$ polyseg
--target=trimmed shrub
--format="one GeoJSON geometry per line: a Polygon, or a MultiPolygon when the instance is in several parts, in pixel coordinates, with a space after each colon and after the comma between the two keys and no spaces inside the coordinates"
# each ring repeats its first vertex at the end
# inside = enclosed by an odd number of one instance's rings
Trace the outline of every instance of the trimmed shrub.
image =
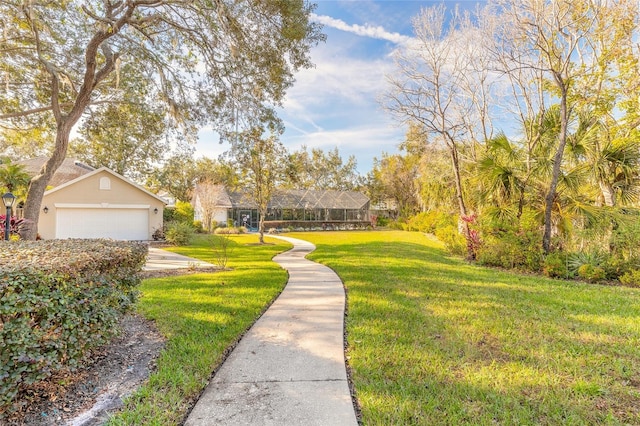
{"type": "Polygon", "coordinates": [[[225,227],[223,228],[217,228],[214,230],[214,234],[219,235],[243,234],[248,230],[244,227],[225,227]]]}
{"type": "Polygon", "coordinates": [[[76,367],[89,350],[109,341],[117,331],[117,324],[122,314],[131,308],[137,297],[136,287],[140,281],[139,273],[146,260],[147,246],[140,243],[118,242],[107,240],[54,240],[50,241],[20,241],[0,244],[0,414],[11,411],[14,398],[29,385],[46,378],[58,370],[76,367]]]}
{"type": "Polygon", "coordinates": [[[165,239],[168,243],[173,244],[179,246],[188,245],[191,241],[194,235],[195,231],[193,227],[189,223],[183,222],[172,222],[167,225],[167,229],[165,232],[165,239]]]}

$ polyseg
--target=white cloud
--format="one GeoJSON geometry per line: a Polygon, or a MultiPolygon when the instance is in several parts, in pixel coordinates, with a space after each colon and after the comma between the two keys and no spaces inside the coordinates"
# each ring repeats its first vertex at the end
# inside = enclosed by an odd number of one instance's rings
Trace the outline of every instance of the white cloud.
{"type": "Polygon", "coordinates": [[[380,26],[349,24],[339,19],[324,15],[320,15],[312,14],[311,18],[316,21],[326,26],[334,28],[343,31],[366,37],[389,41],[398,44],[403,44],[409,42],[412,38],[396,32],[389,32],[384,27],[380,26]]]}
{"type": "Polygon", "coordinates": [[[364,124],[354,127],[325,131],[312,132],[290,137],[287,144],[292,151],[300,149],[303,144],[310,148],[319,148],[325,151],[331,150],[337,147],[344,161],[351,155],[355,156],[360,173],[364,175],[372,168],[374,158],[381,158],[383,152],[392,153],[397,152],[399,143],[403,140],[404,130],[394,126],[389,120],[382,122],[371,121],[371,124],[364,124]]]}
{"type": "Polygon", "coordinates": [[[371,169],[373,157],[381,157],[382,152],[395,152],[404,135],[404,130],[396,126],[377,101],[386,88],[385,74],[392,72],[394,65],[389,55],[384,53],[384,49],[368,58],[354,56],[354,52],[363,51],[362,40],[346,33],[343,37],[330,38],[326,44],[315,47],[311,54],[315,67],[303,70],[296,74],[296,82],[288,91],[279,115],[283,118],[286,130],[281,139],[290,150],[299,149],[302,145],[327,150],[337,147],[345,160],[350,155],[356,156],[359,170],[364,173],[371,169]]]}
{"type": "Polygon", "coordinates": [[[300,71],[296,76],[296,81],[293,87],[289,90],[285,102],[285,108],[289,111],[293,112],[312,107],[335,105],[343,101],[363,107],[377,107],[375,99],[384,90],[385,84],[385,74],[389,72],[393,66],[392,62],[386,58],[359,59],[348,56],[348,52],[335,53],[335,46],[315,48],[312,59],[315,64],[314,68],[300,71]]]}

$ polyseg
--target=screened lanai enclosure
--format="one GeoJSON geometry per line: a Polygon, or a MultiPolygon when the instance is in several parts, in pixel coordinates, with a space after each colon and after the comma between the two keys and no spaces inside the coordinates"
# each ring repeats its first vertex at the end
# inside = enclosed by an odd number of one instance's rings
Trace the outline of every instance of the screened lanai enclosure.
{"type": "MultiPolygon", "coordinates": [[[[299,228],[312,229],[347,229],[364,228],[370,225],[369,206],[369,199],[364,194],[353,191],[312,190],[281,190],[276,193],[269,204],[265,220],[265,229],[299,228]]],[[[232,207],[227,209],[227,218],[232,221],[234,226],[244,226],[251,229],[257,228],[259,219],[258,206],[251,196],[245,193],[237,192],[228,194],[232,207]]]]}

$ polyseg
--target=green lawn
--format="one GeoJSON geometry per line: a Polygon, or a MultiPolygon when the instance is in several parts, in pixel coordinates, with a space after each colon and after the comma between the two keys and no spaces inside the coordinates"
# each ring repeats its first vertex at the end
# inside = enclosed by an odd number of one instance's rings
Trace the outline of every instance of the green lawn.
{"type": "MultiPolygon", "coordinates": [[[[213,370],[221,363],[225,352],[246,331],[284,287],[287,277],[287,273],[272,261],[272,257],[290,247],[289,243],[273,240],[276,244],[259,246],[255,235],[232,236],[229,267],[234,270],[216,273],[208,273],[144,280],[141,285],[142,296],[137,310],[146,317],[155,321],[159,329],[168,338],[166,348],[159,358],[157,371],[150,378],[148,383],[129,399],[124,410],[109,420],[109,425],[172,425],[181,423],[190,406],[207,384],[213,370]]],[[[193,246],[175,248],[169,250],[214,263],[215,256],[206,237],[199,237],[193,246]]]]}
{"type": "Polygon", "coordinates": [[[421,233],[385,232],[300,233],[287,235],[313,241],[318,249],[308,257],[332,267],[344,280],[348,293],[348,355],[364,425],[528,425],[640,424],[640,290],[546,279],[478,267],[444,254],[439,243],[421,233]]]}

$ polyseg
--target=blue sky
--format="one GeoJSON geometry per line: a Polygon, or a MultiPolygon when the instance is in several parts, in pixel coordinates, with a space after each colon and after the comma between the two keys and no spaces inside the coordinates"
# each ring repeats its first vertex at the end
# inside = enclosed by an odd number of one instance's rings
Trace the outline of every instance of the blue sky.
{"type": "MultiPolygon", "coordinates": [[[[313,19],[323,24],[327,40],[313,49],[311,55],[315,68],[300,71],[296,76],[296,83],[290,90],[279,113],[287,129],[280,139],[291,152],[305,145],[310,148],[320,148],[327,151],[337,147],[345,162],[349,155],[355,155],[360,173],[365,175],[372,167],[374,157],[380,158],[383,152],[394,153],[404,137],[405,129],[401,127],[383,110],[378,101],[385,89],[385,74],[394,70],[391,54],[402,42],[413,35],[411,19],[423,8],[442,3],[442,1],[400,0],[316,0],[317,6],[313,19]]],[[[214,133],[202,131],[196,154],[215,158],[229,148],[225,145],[220,145],[214,133]]],[[[444,1],[449,6],[474,7],[476,0],[460,1],[444,1]]]]}

